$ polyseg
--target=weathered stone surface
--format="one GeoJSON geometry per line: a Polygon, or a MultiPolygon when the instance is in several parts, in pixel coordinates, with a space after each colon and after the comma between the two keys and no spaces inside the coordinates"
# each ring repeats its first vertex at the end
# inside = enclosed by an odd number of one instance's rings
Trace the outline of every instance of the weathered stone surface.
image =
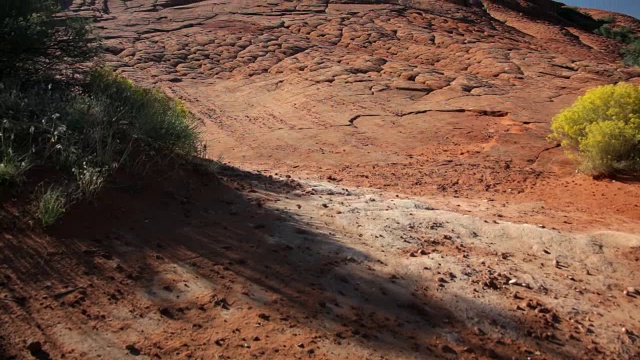
{"type": "MultiPolygon", "coordinates": [[[[93,12],[98,18],[97,26],[111,49],[107,60],[134,81],[160,86],[183,101],[202,118],[211,156],[222,154],[232,163],[252,168],[290,171],[324,177],[340,172],[346,184],[389,188],[417,195],[440,193],[456,196],[517,198],[530,202],[554,200],[569,208],[576,198],[597,203],[592,193],[604,193],[612,199],[629,197],[628,191],[640,195],[638,189],[624,190],[602,183],[584,184],[570,192],[558,192],[575,174],[575,167],[557,146],[547,140],[550,119],[592,86],[623,81],[640,83],[638,70],[623,67],[617,54],[621,44],[596,35],[584,24],[573,23],[562,16],[557,4],[547,0],[483,1],[486,11],[480,6],[461,6],[472,2],[423,0],[407,1],[346,1],[324,0],[268,1],[227,0],[177,1],[130,0],[120,1],[96,2],[92,7],[73,0],[72,11],[93,12]]],[[[619,22],[640,30],[639,21],[617,14],[619,22]]],[[[640,218],[640,210],[627,205],[624,217],[640,218]]]]}

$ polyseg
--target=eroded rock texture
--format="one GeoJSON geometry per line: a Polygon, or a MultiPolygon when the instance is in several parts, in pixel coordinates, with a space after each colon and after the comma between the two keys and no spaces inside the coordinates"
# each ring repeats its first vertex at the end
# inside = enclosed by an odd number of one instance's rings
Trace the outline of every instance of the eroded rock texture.
{"type": "MultiPolygon", "coordinates": [[[[101,1],[89,6],[74,0],[71,10],[98,16],[97,26],[109,47],[107,63],[126,76],[142,83],[159,85],[183,101],[202,118],[211,157],[223,154],[229,162],[250,168],[335,178],[348,184],[387,188],[413,194],[443,193],[454,196],[503,196],[537,201],[550,198],[567,206],[583,191],[590,196],[594,189],[580,186],[572,192],[558,191],[568,184],[559,180],[574,174],[575,167],[547,137],[550,119],[589,87],[621,81],[638,82],[639,70],[623,67],[617,54],[621,44],[593,34],[594,19],[579,13],[566,13],[559,4],[548,0],[524,1],[488,0],[481,2],[419,0],[409,1],[159,0],[101,1]]],[[[637,20],[617,14],[616,21],[639,29],[637,20]]],[[[606,190],[607,197],[629,196],[628,190],[606,190]]],[[[629,215],[639,216],[637,208],[628,207],[629,215]]],[[[595,184],[597,192],[607,184],[595,184]]],[[[596,203],[601,199],[584,199],[596,203]]]]}

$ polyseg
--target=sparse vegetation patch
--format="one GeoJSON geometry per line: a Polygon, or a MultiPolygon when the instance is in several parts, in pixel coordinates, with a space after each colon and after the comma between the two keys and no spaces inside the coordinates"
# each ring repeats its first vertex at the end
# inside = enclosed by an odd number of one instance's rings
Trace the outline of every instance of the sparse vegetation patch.
{"type": "Polygon", "coordinates": [[[49,226],[59,218],[70,203],[79,199],[94,198],[115,170],[138,171],[150,163],[178,157],[187,158],[198,154],[200,143],[194,118],[186,108],[157,89],[143,88],[107,69],[79,65],[94,56],[95,42],[86,20],[57,14],[59,8],[55,2],[21,1],[11,0],[0,6],[0,81],[0,186],[14,188],[30,181],[30,169],[37,168],[74,182],[73,186],[58,187],[52,177],[33,179],[47,184],[48,190],[39,197],[37,214],[43,226],[49,226]]]}
{"type": "Polygon", "coordinates": [[[588,31],[594,31],[604,24],[595,19],[589,15],[584,13],[580,12],[578,7],[572,6],[562,6],[557,9],[557,14],[563,19],[569,22],[574,24],[578,27],[584,29],[588,31]]]}
{"type": "Polygon", "coordinates": [[[604,24],[599,28],[594,31],[594,33],[623,43],[629,43],[634,40],[633,31],[631,28],[624,26],[615,27],[615,28],[608,24],[604,24]]]}
{"type": "Polygon", "coordinates": [[[599,21],[599,22],[608,24],[613,23],[617,20],[615,18],[613,15],[609,15],[598,19],[596,20],[599,21]]]}
{"type": "Polygon", "coordinates": [[[52,186],[43,192],[38,201],[37,215],[41,222],[42,226],[47,227],[52,225],[59,219],[60,219],[65,212],[67,207],[67,194],[61,187],[52,186]]]}
{"type": "Polygon", "coordinates": [[[625,64],[633,66],[640,66],[640,39],[635,39],[631,44],[622,50],[622,53],[625,64]]]}

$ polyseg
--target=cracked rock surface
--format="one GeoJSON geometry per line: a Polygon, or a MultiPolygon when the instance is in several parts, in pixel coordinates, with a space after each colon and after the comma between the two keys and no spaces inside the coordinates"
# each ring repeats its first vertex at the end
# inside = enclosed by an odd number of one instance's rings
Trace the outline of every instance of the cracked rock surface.
{"type": "MultiPolygon", "coordinates": [[[[556,144],[547,141],[550,119],[590,87],[622,81],[640,83],[640,70],[623,67],[617,55],[620,45],[562,17],[559,5],[550,1],[484,1],[482,5],[468,5],[466,1],[390,1],[268,0],[262,1],[200,0],[101,0],[90,5],[73,0],[70,10],[98,17],[97,28],[108,44],[107,64],[137,82],[159,86],[181,100],[201,118],[210,157],[224,156],[227,162],[249,169],[293,174],[309,178],[331,178],[348,185],[386,189],[408,194],[495,201],[508,209],[493,212],[509,219],[566,227],[611,224],[624,229],[634,228],[640,209],[624,200],[640,194],[637,188],[624,183],[596,182],[574,173],[576,167],[556,144]],[[612,205],[605,215],[601,211],[601,201],[612,205]]],[[[617,21],[638,30],[638,21],[618,14],[617,21]]]]}

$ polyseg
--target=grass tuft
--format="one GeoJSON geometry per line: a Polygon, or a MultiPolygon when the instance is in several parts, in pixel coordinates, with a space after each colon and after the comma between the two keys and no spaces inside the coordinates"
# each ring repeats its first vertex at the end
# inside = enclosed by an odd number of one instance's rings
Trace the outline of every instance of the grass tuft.
{"type": "Polygon", "coordinates": [[[49,227],[59,220],[66,211],[67,204],[66,195],[62,188],[51,186],[43,193],[38,202],[37,215],[41,222],[42,226],[49,227]]]}
{"type": "Polygon", "coordinates": [[[108,173],[108,169],[104,168],[88,167],[85,162],[82,168],[74,168],[73,171],[76,176],[76,180],[78,185],[79,195],[80,198],[93,199],[99,192],[102,188],[106,179],[108,173]]]}

